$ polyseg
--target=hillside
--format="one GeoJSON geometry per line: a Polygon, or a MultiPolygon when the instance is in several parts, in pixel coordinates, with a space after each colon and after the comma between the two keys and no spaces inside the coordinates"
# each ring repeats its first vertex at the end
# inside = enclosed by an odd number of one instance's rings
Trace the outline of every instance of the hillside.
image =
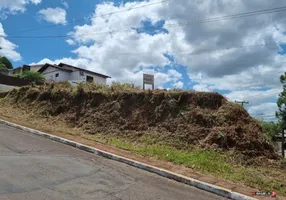
{"type": "Polygon", "coordinates": [[[270,159],[274,159],[278,158],[273,148],[265,138],[261,128],[248,114],[241,106],[227,101],[222,95],[215,93],[184,91],[164,91],[160,90],[150,91],[144,91],[133,88],[116,85],[109,87],[90,84],[86,85],[81,85],[76,88],[71,87],[66,83],[57,84],[23,87],[17,90],[12,90],[1,102],[2,105],[14,105],[33,113],[34,115],[51,117],[55,116],[59,117],[71,126],[83,129],[87,134],[94,135],[98,134],[108,136],[127,139],[129,141],[136,142],[144,140],[158,144],[166,144],[177,149],[185,150],[194,145],[208,149],[232,150],[248,158],[253,158],[260,156],[270,159]]]}

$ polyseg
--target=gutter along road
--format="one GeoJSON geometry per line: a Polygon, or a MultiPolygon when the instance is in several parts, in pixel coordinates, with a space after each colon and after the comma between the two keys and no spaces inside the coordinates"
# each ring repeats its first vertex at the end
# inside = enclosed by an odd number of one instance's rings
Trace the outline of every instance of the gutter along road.
{"type": "Polygon", "coordinates": [[[181,200],[188,200],[192,199],[201,200],[219,200],[226,199],[216,195],[182,184],[136,168],[92,154],[37,136],[0,124],[0,200],[22,200],[59,199],[63,200],[78,199],[101,199],[105,200],[118,199],[128,200],[132,199],[141,200],[151,200],[155,199],[170,200],[176,199],[181,200]]]}

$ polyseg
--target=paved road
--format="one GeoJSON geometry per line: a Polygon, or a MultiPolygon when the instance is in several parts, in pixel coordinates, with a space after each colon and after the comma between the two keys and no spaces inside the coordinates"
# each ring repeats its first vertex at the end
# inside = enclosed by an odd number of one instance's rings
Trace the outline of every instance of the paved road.
{"type": "Polygon", "coordinates": [[[110,160],[91,154],[36,136],[2,125],[0,125],[0,200],[38,200],[45,199],[49,200],[53,199],[58,200],[85,199],[96,200],[94,199],[113,200],[123,199],[126,200],[151,200],[155,199],[170,200],[188,200],[192,199],[201,200],[217,200],[224,199],[213,194],[199,190],[153,174],[121,163],[110,160]]]}

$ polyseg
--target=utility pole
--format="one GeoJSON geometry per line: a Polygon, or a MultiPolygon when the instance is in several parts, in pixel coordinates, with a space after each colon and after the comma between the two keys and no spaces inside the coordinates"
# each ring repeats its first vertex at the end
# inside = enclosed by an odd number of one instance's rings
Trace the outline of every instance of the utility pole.
{"type": "Polygon", "coordinates": [[[238,103],[242,105],[243,108],[244,104],[249,104],[249,102],[247,101],[235,101],[235,103],[238,103]]]}

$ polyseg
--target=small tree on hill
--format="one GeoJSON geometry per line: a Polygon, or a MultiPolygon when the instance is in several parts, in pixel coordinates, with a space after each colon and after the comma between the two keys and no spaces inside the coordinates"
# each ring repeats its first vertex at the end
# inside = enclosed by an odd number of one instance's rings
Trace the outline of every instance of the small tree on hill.
{"type": "Polygon", "coordinates": [[[286,125],[286,71],[280,78],[280,82],[282,83],[283,87],[283,89],[279,96],[278,101],[277,100],[278,111],[276,113],[276,117],[279,119],[283,126],[284,128],[286,125]]]}
{"type": "Polygon", "coordinates": [[[13,69],[13,66],[11,62],[5,57],[0,57],[0,63],[1,65],[6,67],[8,69],[13,69]]]}

